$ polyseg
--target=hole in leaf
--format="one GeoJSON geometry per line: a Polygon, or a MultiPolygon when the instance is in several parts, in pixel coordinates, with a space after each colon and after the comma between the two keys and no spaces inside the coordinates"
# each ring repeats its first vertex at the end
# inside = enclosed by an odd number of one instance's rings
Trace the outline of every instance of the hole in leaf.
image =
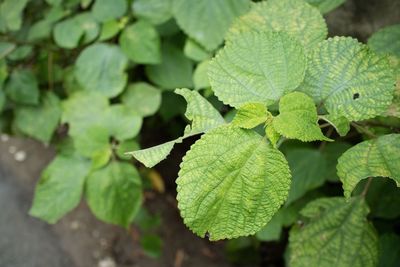
{"type": "Polygon", "coordinates": [[[355,93],[354,95],[353,93],[353,99],[355,100],[359,98],[360,96],[360,94],[359,93],[355,93]]]}

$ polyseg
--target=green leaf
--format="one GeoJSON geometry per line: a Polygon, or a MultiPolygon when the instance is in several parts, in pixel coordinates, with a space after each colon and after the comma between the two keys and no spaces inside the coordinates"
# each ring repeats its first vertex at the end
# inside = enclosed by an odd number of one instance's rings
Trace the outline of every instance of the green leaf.
{"type": "Polygon", "coordinates": [[[32,53],[33,47],[29,45],[23,45],[19,46],[10,53],[8,54],[7,59],[12,61],[16,61],[23,60],[30,56],[32,53]]]}
{"type": "Polygon", "coordinates": [[[249,103],[240,107],[237,112],[231,124],[242,128],[249,129],[254,128],[259,125],[266,122],[268,118],[272,118],[272,116],[268,111],[266,105],[261,103],[249,103]]]}
{"type": "Polygon", "coordinates": [[[157,235],[151,234],[146,234],[140,238],[140,245],[146,255],[153,258],[159,258],[162,254],[162,242],[161,238],[157,235]]]}
{"type": "Polygon", "coordinates": [[[208,88],[211,86],[208,77],[208,68],[210,61],[211,60],[206,60],[198,64],[194,72],[193,77],[194,86],[196,90],[205,89],[203,88],[208,88]]]}
{"type": "Polygon", "coordinates": [[[338,134],[341,136],[346,136],[347,134],[350,130],[350,123],[348,119],[346,117],[342,116],[336,117],[338,116],[333,116],[329,114],[325,115],[323,115],[319,117],[321,119],[327,122],[333,126],[338,134]]]}
{"type": "Polygon", "coordinates": [[[256,236],[258,240],[266,242],[267,241],[275,241],[279,240],[281,235],[282,229],[282,223],[283,218],[281,210],[279,210],[271,219],[261,230],[256,233],[256,236]]]}
{"type": "Polygon", "coordinates": [[[290,259],[290,266],[295,267],[301,266],[314,267],[329,267],[333,266],[350,267],[373,267],[377,265],[378,257],[378,239],[375,231],[370,223],[368,223],[366,217],[369,210],[363,198],[358,198],[352,199],[348,202],[343,198],[320,198],[308,204],[301,212],[302,215],[309,219],[302,227],[295,227],[291,230],[289,239],[290,259]]]}
{"type": "Polygon", "coordinates": [[[263,32],[267,31],[286,32],[299,40],[304,46],[306,50],[310,50],[327,37],[327,26],[322,16],[319,11],[302,0],[269,0],[267,1],[262,1],[253,5],[250,12],[249,12],[234,22],[227,36],[227,40],[230,41],[238,34],[242,32],[254,31],[263,32]]]}
{"type": "Polygon", "coordinates": [[[61,4],[63,0],[46,0],[46,2],[50,5],[60,5],[61,4]]]}
{"type": "Polygon", "coordinates": [[[41,178],[36,187],[33,204],[29,212],[29,214],[47,221],[49,223],[55,223],[68,212],[77,206],[80,202],[86,176],[90,169],[90,161],[77,156],[70,156],[58,155],[46,168],[42,174],[41,178]]]}
{"type": "Polygon", "coordinates": [[[95,171],[90,174],[89,175],[86,182],[86,197],[89,207],[96,217],[106,222],[123,226],[123,227],[127,228],[134,218],[140,207],[142,201],[141,186],[141,180],[139,175],[135,168],[131,164],[120,162],[112,162],[104,168],[95,171]]]}
{"type": "Polygon", "coordinates": [[[337,182],[339,181],[339,177],[337,176],[337,172],[336,167],[338,162],[338,158],[347,150],[351,147],[352,147],[351,144],[344,142],[338,141],[337,141],[330,143],[326,143],[325,146],[322,151],[323,156],[326,158],[327,166],[325,170],[325,174],[326,180],[333,182],[337,182]]]}
{"type": "Polygon", "coordinates": [[[57,127],[62,113],[60,101],[54,93],[50,92],[45,92],[42,97],[40,105],[38,106],[22,105],[24,106],[17,106],[15,110],[14,125],[23,133],[39,140],[46,143],[49,143],[51,139],[53,134],[57,127]]]}
{"type": "Polygon", "coordinates": [[[289,164],[292,175],[292,182],[288,198],[285,205],[288,205],[297,200],[303,196],[309,191],[318,187],[324,184],[326,176],[327,161],[326,159],[319,150],[308,148],[291,149],[286,153],[286,157],[289,164]]]}
{"type": "Polygon", "coordinates": [[[244,14],[248,9],[251,1],[246,0],[226,0],[222,1],[208,0],[173,0],[173,11],[175,19],[182,30],[190,37],[210,51],[214,50],[221,44],[226,33],[234,19],[240,15],[244,14]]]}
{"type": "Polygon", "coordinates": [[[343,184],[344,194],[348,199],[357,183],[363,179],[370,177],[387,177],[392,178],[400,187],[400,165],[398,164],[400,156],[399,152],[400,146],[400,134],[389,134],[370,140],[362,142],[353,147],[348,150],[339,158],[337,167],[338,175],[343,184]]]}
{"type": "Polygon", "coordinates": [[[169,20],[172,16],[172,0],[135,0],[132,5],[133,12],[136,17],[146,20],[151,23],[155,25],[161,24],[169,20]]]}
{"type": "Polygon", "coordinates": [[[122,103],[127,107],[143,117],[150,116],[156,113],[159,108],[161,104],[161,91],[157,88],[156,88],[149,84],[144,82],[140,82],[136,83],[130,84],[124,92],[121,97],[122,103]]]}
{"type": "Polygon", "coordinates": [[[190,60],[184,56],[184,54],[176,47],[171,44],[165,43],[162,47],[162,63],[157,65],[150,65],[146,66],[146,73],[149,79],[154,83],[160,87],[164,89],[173,90],[176,88],[185,87],[193,87],[192,76],[192,64],[190,60]]]}
{"type": "Polygon", "coordinates": [[[102,22],[108,21],[114,19],[120,18],[121,17],[126,13],[127,9],[127,1],[125,0],[112,0],[114,1],[106,0],[96,0],[92,8],[92,12],[93,16],[97,21],[102,22]]]}
{"type": "Polygon", "coordinates": [[[146,167],[151,168],[153,167],[163,160],[169,155],[173,148],[176,143],[180,143],[182,141],[182,137],[177,139],[173,140],[159,145],[135,151],[129,152],[134,158],[146,166],[146,167]]]}
{"type": "Polygon", "coordinates": [[[211,57],[210,53],[190,38],[187,38],[184,47],[184,54],[189,58],[195,61],[203,61],[211,57]]]}
{"type": "Polygon", "coordinates": [[[12,100],[17,103],[24,104],[31,104],[35,105],[39,103],[39,90],[38,83],[35,76],[31,70],[25,69],[17,69],[13,71],[7,84],[6,83],[5,91],[8,97],[12,100]]]}
{"type": "Polygon", "coordinates": [[[123,91],[127,81],[127,75],[124,71],[128,64],[128,60],[118,47],[114,45],[98,43],[84,49],[79,56],[76,62],[75,71],[75,75],[80,85],[85,89],[89,91],[96,91],[108,97],[115,97],[123,91]]]}
{"type": "Polygon", "coordinates": [[[234,107],[238,107],[249,102],[254,102],[273,103],[285,94],[294,90],[302,81],[304,76],[306,65],[306,59],[302,45],[285,33],[281,32],[277,33],[273,32],[246,32],[239,35],[231,42],[226,45],[209,64],[209,79],[216,96],[223,102],[234,107]]]}
{"type": "Polygon", "coordinates": [[[279,110],[280,114],[273,119],[273,127],[282,135],[290,139],[298,139],[304,142],[320,140],[327,141],[332,141],[332,140],[324,136],[317,123],[318,119],[317,111],[312,99],[306,95],[300,92],[293,92],[281,98],[279,105],[279,110]]]}
{"type": "Polygon", "coordinates": [[[141,149],[139,143],[135,140],[126,140],[119,143],[115,152],[119,158],[125,160],[129,160],[132,158],[127,152],[141,149]]]}
{"type": "Polygon", "coordinates": [[[109,157],[102,158],[102,162],[96,162],[96,165],[103,165],[107,163],[109,159],[111,148],[109,141],[109,133],[106,127],[98,126],[91,126],[86,129],[86,131],[77,136],[74,136],[73,141],[74,139],[74,146],[77,152],[84,156],[92,159],[94,158],[99,159],[100,154],[105,154],[109,157]]]}
{"type": "Polygon", "coordinates": [[[157,64],[161,62],[160,38],[156,30],[152,25],[145,21],[138,21],[131,25],[126,27],[122,32],[120,36],[119,41],[122,50],[126,55],[127,57],[136,63],[147,64],[157,64]]]}
{"type": "Polygon", "coordinates": [[[0,60],[2,60],[4,58],[13,51],[16,47],[17,46],[13,43],[7,42],[0,42],[0,60]]]}
{"type": "Polygon", "coordinates": [[[201,137],[191,148],[183,159],[177,182],[177,194],[178,206],[185,223],[193,232],[202,237],[208,232],[210,240],[215,240],[250,235],[258,231],[269,221],[286,199],[290,184],[290,172],[287,162],[282,153],[270,146],[263,138],[253,131],[232,127],[223,126],[210,131],[201,137]]]}
{"type": "Polygon", "coordinates": [[[134,112],[126,106],[121,104],[114,104],[106,111],[103,124],[108,130],[110,135],[120,141],[126,140],[135,137],[139,132],[142,125],[142,118],[138,114],[134,112]]]}
{"type": "Polygon", "coordinates": [[[28,2],[28,0],[5,0],[0,3],[0,32],[4,33],[8,31],[16,31],[20,29],[22,25],[22,13],[24,9],[28,2]]]}
{"type": "Polygon", "coordinates": [[[120,22],[116,20],[109,20],[111,21],[104,22],[102,25],[100,34],[99,39],[99,41],[104,41],[109,39],[113,37],[118,34],[122,27],[120,22]]]}
{"type": "Polygon", "coordinates": [[[329,12],[335,9],[344,3],[347,0],[306,0],[310,5],[314,6],[319,9],[322,14],[328,13],[329,12]]]}
{"type": "Polygon", "coordinates": [[[397,235],[393,233],[387,233],[379,237],[379,246],[380,250],[379,257],[379,262],[378,267],[397,267],[400,261],[400,237],[397,235]]]}
{"type": "Polygon", "coordinates": [[[313,97],[314,101],[318,104],[324,106],[331,115],[337,117],[344,116],[350,121],[354,121],[372,118],[385,112],[392,101],[395,80],[386,57],[378,56],[365,45],[360,43],[355,39],[348,37],[334,37],[320,43],[318,47],[309,54],[309,62],[304,81],[299,90],[300,90],[313,97]]]}
{"type": "Polygon", "coordinates": [[[396,24],[394,25],[388,26],[381,29],[374,33],[368,40],[368,46],[377,53],[382,54],[388,54],[400,57],[400,24],[396,24]]]}

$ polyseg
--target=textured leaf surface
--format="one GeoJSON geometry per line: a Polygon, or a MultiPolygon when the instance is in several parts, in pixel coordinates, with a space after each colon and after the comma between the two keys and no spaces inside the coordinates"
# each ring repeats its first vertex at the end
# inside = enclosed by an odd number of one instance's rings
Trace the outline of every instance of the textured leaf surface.
{"type": "Polygon", "coordinates": [[[173,0],[173,10],[174,16],[178,24],[187,35],[209,50],[213,50],[219,46],[222,42],[225,34],[235,17],[239,16],[247,11],[249,7],[250,1],[246,0],[173,0]]]}
{"type": "Polygon", "coordinates": [[[125,106],[134,111],[138,114],[142,116],[149,116],[154,114],[159,108],[161,104],[161,90],[158,89],[147,83],[143,82],[140,82],[129,85],[122,95],[121,99],[125,106]]]}
{"type": "Polygon", "coordinates": [[[90,46],[84,49],[79,56],[76,62],[75,71],[75,75],[80,85],[85,89],[89,91],[96,91],[108,97],[113,97],[121,93],[125,86],[127,81],[127,75],[124,71],[127,66],[128,60],[118,47],[113,45],[99,43],[90,46]]]}
{"type": "Polygon", "coordinates": [[[127,27],[122,31],[122,34],[120,35],[119,42],[122,50],[127,56],[127,57],[136,63],[149,64],[156,64],[161,62],[161,57],[160,38],[155,28],[150,23],[143,21],[139,21],[127,27]]]}
{"type": "Polygon", "coordinates": [[[289,243],[290,255],[290,266],[297,267],[329,267],[333,266],[350,267],[373,267],[377,265],[378,255],[378,239],[376,233],[371,224],[368,223],[366,217],[369,211],[364,199],[360,198],[351,199],[349,203],[343,198],[322,198],[309,203],[300,213],[311,220],[301,227],[295,227],[290,233],[289,243]]]}
{"type": "Polygon", "coordinates": [[[328,114],[328,115],[319,116],[321,117],[319,118],[327,122],[333,126],[338,134],[341,136],[346,136],[346,135],[350,130],[350,123],[347,118],[343,116],[339,116],[339,117],[328,114]]]}
{"type": "Polygon", "coordinates": [[[80,202],[86,176],[89,172],[90,168],[90,161],[89,161],[77,156],[68,156],[58,155],[45,169],[39,182],[35,190],[35,196],[33,201],[33,205],[29,211],[30,215],[43,219],[50,223],[55,223],[68,212],[77,206],[80,202]]]}
{"type": "Polygon", "coordinates": [[[259,103],[249,103],[240,107],[237,112],[232,122],[233,125],[237,126],[242,128],[249,129],[253,128],[267,121],[268,118],[273,116],[268,112],[266,105],[259,103]]]}
{"type": "Polygon", "coordinates": [[[290,183],[290,172],[283,154],[269,145],[264,139],[255,132],[232,127],[221,126],[205,134],[191,148],[183,160],[177,181],[178,201],[178,206],[185,223],[193,232],[202,237],[208,232],[211,241],[227,238],[233,238],[253,234],[258,231],[269,221],[286,199],[290,183]]]}
{"type": "Polygon", "coordinates": [[[372,118],[385,112],[392,100],[395,80],[386,58],[377,55],[355,39],[348,37],[335,37],[322,42],[309,56],[309,62],[304,81],[300,89],[302,91],[313,97],[314,101],[318,104],[323,104],[332,116],[345,116],[349,121],[354,121],[372,118]]]}
{"type": "Polygon", "coordinates": [[[319,11],[302,0],[269,0],[253,4],[251,11],[244,15],[234,22],[227,36],[228,41],[231,41],[234,36],[241,32],[252,31],[257,31],[261,32],[270,31],[279,31],[286,32],[298,39],[304,46],[308,50],[312,48],[321,41],[325,39],[327,35],[327,26],[322,16],[319,11]]]}
{"type": "Polygon", "coordinates": [[[50,141],[53,134],[58,125],[62,113],[60,101],[54,93],[50,92],[46,92],[42,97],[41,102],[39,106],[29,106],[31,105],[18,106],[15,111],[14,125],[22,132],[27,135],[37,139],[46,143],[50,141]]]}
{"type": "Polygon", "coordinates": [[[155,25],[164,23],[172,17],[172,4],[173,0],[135,0],[132,5],[133,11],[135,15],[139,18],[146,20],[155,25]]]}
{"type": "Polygon", "coordinates": [[[400,158],[400,134],[388,134],[372,140],[362,142],[353,147],[348,150],[339,158],[337,167],[338,175],[343,184],[344,193],[346,197],[350,197],[351,193],[360,180],[370,177],[389,177],[396,181],[397,185],[400,186],[400,166],[399,162],[400,158]]]}
{"type": "Polygon", "coordinates": [[[23,70],[14,70],[11,75],[9,80],[6,85],[5,90],[8,97],[12,100],[17,103],[26,104],[39,104],[39,90],[38,83],[34,74],[29,70],[21,69],[23,70]]]}
{"type": "Polygon", "coordinates": [[[209,79],[213,90],[218,98],[226,104],[236,107],[238,107],[249,102],[263,102],[265,103],[274,102],[286,93],[294,90],[303,81],[306,64],[306,60],[303,49],[301,44],[285,33],[265,32],[246,32],[239,35],[231,42],[224,47],[211,62],[208,69],[209,73],[209,79]]]}
{"type": "Polygon", "coordinates": [[[317,7],[320,11],[320,12],[324,14],[329,12],[335,9],[344,3],[347,0],[306,0],[306,2],[307,2],[313,6],[317,7]]]}
{"type": "Polygon", "coordinates": [[[141,180],[139,175],[135,168],[130,163],[112,162],[105,167],[90,174],[87,179],[86,186],[86,198],[90,208],[97,218],[109,223],[120,225],[127,228],[134,218],[139,208],[142,201],[141,186],[141,180]]]}
{"type": "Polygon", "coordinates": [[[290,139],[298,139],[304,142],[320,140],[333,141],[323,135],[317,123],[318,119],[316,108],[312,99],[306,95],[300,92],[293,92],[281,98],[279,105],[279,110],[280,114],[273,119],[273,127],[282,135],[290,139]]]}

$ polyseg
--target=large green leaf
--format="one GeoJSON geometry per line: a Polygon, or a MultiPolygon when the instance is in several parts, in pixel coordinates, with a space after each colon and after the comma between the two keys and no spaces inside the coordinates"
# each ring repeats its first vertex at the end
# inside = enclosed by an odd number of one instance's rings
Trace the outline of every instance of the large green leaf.
{"type": "Polygon", "coordinates": [[[185,87],[189,87],[189,88],[193,86],[192,77],[192,64],[190,60],[184,56],[181,50],[169,43],[165,43],[162,47],[162,63],[157,65],[152,65],[146,66],[146,73],[149,79],[154,83],[160,87],[164,89],[174,90],[176,88],[185,87]]]}
{"type": "Polygon", "coordinates": [[[117,46],[108,44],[99,43],[90,46],[84,49],[79,56],[76,62],[75,71],[75,75],[80,85],[85,89],[89,91],[96,91],[108,97],[112,97],[116,96],[123,91],[127,81],[127,75],[124,71],[127,66],[128,61],[126,57],[117,46]]]}
{"type": "Polygon", "coordinates": [[[344,193],[346,197],[350,197],[351,193],[360,180],[370,177],[389,177],[396,181],[397,185],[400,186],[400,166],[399,162],[400,158],[400,134],[389,134],[370,140],[362,142],[353,147],[348,150],[339,158],[337,167],[338,175],[343,184],[344,193]]]}
{"type": "Polygon", "coordinates": [[[120,141],[126,140],[134,137],[138,134],[142,125],[142,118],[135,112],[130,109],[126,106],[121,104],[114,104],[109,107],[106,112],[104,116],[104,121],[103,125],[104,125],[109,129],[109,134],[115,138],[120,141]]]}
{"type": "Polygon", "coordinates": [[[151,23],[156,25],[164,23],[172,17],[172,4],[173,0],[135,0],[132,5],[132,8],[135,16],[141,19],[147,20],[151,23]]]}
{"type": "Polygon", "coordinates": [[[81,195],[84,187],[85,178],[90,169],[90,161],[77,156],[70,156],[58,155],[45,169],[40,180],[37,185],[35,191],[35,195],[32,206],[29,212],[31,215],[43,219],[50,223],[55,223],[63,216],[78,205],[81,199],[81,195]]]}
{"type": "Polygon", "coordinates": [[[178,24],[187,35],[209,50],[213,50],[219,46],[222,42],[226,32],[235,18],[248,10],[250,1],[246,0],[173,0],[173,13],[178,24]]]}
{"type": "Polygon", "coordinates": [[[69,10],[65,10],[63,7],[59,6],[55,6],[50,9],[50,10],[46,12],[44,17],[43,19],[36,22],[29,28],[29,32],[27,38],[28,41],[33,42],[44,39],[49,38],[52,31],[53,25],[55,23],[64,17],[69,14],[69,10]]]}
{"type": "Polygon", "coordinates": [[[118,18],[124,15],[124,14],[127,10],[127,1],[125,0],[96,0],[92,8],[92,13],[95,19],[96,18],[99,22],[103,22],[118,18]]]}
{"type": "Polygon", "coordinates": [[[317,122],[318,118],[317,111],[312,99],[306,95],[300,92],[293,92],[281,98],[279,105],[279,115],[273,119],[273,126],[277,132],[289,139],[298,139],[304,142],[320,140],[328,141],[332,141],[332,140],[324,136],[321,131],[317,122]]]}
{"type": "Polygon", "coordinates": [[[344,3],[347,0],[306,0],[307,2],[313,6],[317,7],[320,11],[322,14],[327,13],[335,9],[344,3]]]}
{"type": "Polygon", "coordinates": [[[14,124],[16,128],[25,134],[48,144],[54,132],[58,125],[62,113],[60,101],[54,93],[50,92],[47,92],[42,96],[40,105],[38,106],[25,105],[17,106],[15,110],[14,124]]]}
{"type": "Polygon", "coordinates": [[[318,199],[308,204],[300,213],[308,219],[303,226],[295,226],[290,233],[289,241],[290,259],[290,266],[295,267],[330,267],[334,266],[349,267],[373,267],[377,265],[378,257],[378,239],[375,231],[370,223],[368,223],[366,217],[369,210],[363,198],[356,198],[352,199],[348,202],[343,198],[324,198],[318,199]]]}
{"type": "Polygon", "coordinates": [[[39,104],[39,90],[38,83],[36,77],[32,71],[27,69],[18,69],[13,71],[8,82],[6,83],[5,91],[8,97],[12,100],[17,103],[24,104],[39,104]]]}
{"type": "Polygon", "coordinates": [[[238,107],[249,102],[273,103],[283,95],[294,90],[303,81],[306,65],[306,58],[301,44],[285,33],[265,32],[246,32],[236,36],[236,38],[225,46],[210,63],[208,69],[210,82],[213,90],[218,98],[226,104],[236,107],[238,107]]]}
{"type": "Polygon", "coordinates": [[[22,25],[22,13],[24,9],[28,2],[28,0],[5,0],[0,3],[0,32],[4,33],[8,31],[16,31],[20,29],[22,25]]]}
{"type": "Polygon", "coordinates": [[[267,1],[262,1],[253,5],[250,12],[244,15],[234,22],[227,36],[228,41],[231,41],[238,33],[250,31],[257,31],[261,32],[270,31],[284,31],[297,38],[304,46],[307,50],[311,49],[318,43],[326,38],[327,34],[327,26],[322,16],[318,10],[308,4],[303,0],[269,0],[267,1]]]}
{"type": "Polygon", "coordinates": [[[269,221],[286,199],[290,184],[290,172],[287,162],[282,153],[275,149],[259,135],[253,131],[227,126],[221,126],[203,135],[191,148],[183,159],[177,182],[177,194],[178,205],[185,224],[196,234],[204,238],[207,232],[210,240],[215,240],[250,235],[258,231],[269,221]]]}
{"type": "Polygon", "coordinates": [[[161,104],[161,90],[158,89],[147,83],[143,82],[134,83],[129,85],[122,95],[121,99],[125,106],[134,111],[138,114],[142,116],[149,116],[154,114],[159,108],[161,104]]]}
{"type": "Polygon", "coordinates": [[[127,57],[136,63],[149,64],[157,64],[161,62],[160,38],[155,28],[149,23],[145,21],[138,21],[131,25],[126,27],[122,32],[120,36],[119,41],[122,50],[127,56],[127,57]]]}
{"type": "Polygon", "coordinates": [[[139,209],[142,200],[141,185],[141,180],[139,175],[135,168],[130,163],[116,162],[111,162],[110,164],[103,168],[93,172],[88,176],[86,183],[86,198],[90,208],[97,218],[109,223],[120,225],[127,228],[134,218],[139,209]]]}
{"type": "Polygon", "coordinates": [[[376,52],[382,54],[387,54],[394,55],[400,58],[400,24],[395,24],[381,29],[374,33],[368,40],[368,46],[372,48],[376,52]]]}
{"type": "Polygon", "coordinates": [[[348,37],[334,37],[323,42],[314,50],[309,54],[309,62],[304,81],[299,90],[304,92],[313,97],[315,102],[320,105],[324,105],[330,114],[335,117],[344,116],[350,121],[367,119],[372,118],[385,112],[392,101],[395,79],[386,57],[378,56],[365,45],[361,44],[355,39],[348,37]]]}

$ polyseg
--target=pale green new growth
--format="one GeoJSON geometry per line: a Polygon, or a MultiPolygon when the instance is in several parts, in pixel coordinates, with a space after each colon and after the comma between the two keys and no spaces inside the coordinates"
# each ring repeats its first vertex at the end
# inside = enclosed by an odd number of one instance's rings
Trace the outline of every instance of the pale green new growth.
{"type": "Polygon", "coordinates": [[[373,267],[377,265],[378,257],[378,239],[375,231],[366,218],[369,210],[363,198],[357,198],[351,199],[349,203],[343,198],[335,197],[337,198],[320,198],[308,204],[300,213],[308,219],[304,226],[296,226],[291,230],[289,240],[290,262],[290,267],[330,267],[334,266],[347,267],[373,267]]]}
{"type": "Polygon", "coordinates": [[[329,114],[327,115],[321,115],[319,118],[327,122],[333,126],[338,134],[341,136],[346,136],[346,135],[350,130],[350,123],[346,117],[342,116],[337,117],[329,114]]]}
{"type": "Polygon", "coordinates": [[[224,103],[235,107],[239,107],[246,103],[253,102],[273,103],[285,94],[294,90],[303,81],[306,65],[306,58],[301,44],[285,33],[281,32],[258,32],[252,31],[240,34],[224,47],[211,62],[208,69],[209,79],[216,96],[224,103]]]}
{"type": "Polygon", "coordinates": [[[213,106],[196,91],[192,91],[188,89],[176,89],[175,92],[183,96],[186,100],[188,104],[185,116],[191,121],[191,125],[188,125],[185,129],[184,135],[176,139],[160,145],[136,151],[128,152],[139,161],[149,168],[154,166],[167,157],[175,144],[181,142],[184,138],[205,132],[225,123],[223,118],[213,106]]]}
{"type": "Polygon", "coordinates": [[[327,34],[327,27],[325,21],[320,13],[316,8],[309,5],[303,0],[268,0],[253,4],[251,11],[237,19],[233,24],[228,33],[227,38],[228,41],[234,41],[233,38],[238,34],[242,32],[253,31],[261,32],[270,31],[280,31],[288,33],[302,43],[307,50],[311,49],[318,43],[326,38],[327,34]]]}
{"type": "Polygon", "coordinates": [[[332,140],[324,136],[317,123],[318,117],[316,108],[312,99],[303,93],[299,92],[293,92],[281,98],[279,105],[279,110],[280,114],[273,119],[273,127],[282,135],[290,139],[298,139],[304,142],[314,141],[318,140],[325,141],[332,141],[332,140]]]}
{"type": "Polygon", "coordinates": [[[351,193],[360,180],[370,177],[389,177],[396,181],[397,185],[400,186],[400,134],[390,134],[379,137],[375,139],[362,142],[353,147],[348,150],[339,158],[337,167],[338,175],[343,184],[344,194],[347,198],[351,196],[351,193]]]}
{"type": "Polygon", "coordinates": [[[269,221],[286,199],[290,184],[290,172],[287,162],[282,153],[275,149],[258,134],[250,130],[246,130],[230,126],[221,126],[203,135],[201,139],[195,143],[187,153],[183,160],[177,181],[178,201],[178,206],[185,223],[192,231],[203,237],[208,232],[210,240],[215,240],[250,235],[258,231],[269,221]]]}
{"type": "Polygon", "coordinates": [[[266,105],[261,103],[249,103],[244,105],[239,108],[237,113],[232,122],[232,125],[234,125],[242,128],[249,129],[253,128],[261,124],[266,122],[268,118],[271,118],[272,116],[267,109],[266,105]]]}
{"type": "Polygon", "coordinates": [[[330,115],[337,117],[342,116],[346,117],[350,121],[354,121],[372,118],[384,113],[392,101],[395,80],[391,69],[388,64],[387,58],[379,56],[370,50],[367,46],[360,43],[355,39],[348,37],[334,37],[322,42],[316,49],[311,52],[306,73],[303,84],[301,85],[300,90],[313,97],[314,101],[320,105],[324,105],[330,115]]]}

